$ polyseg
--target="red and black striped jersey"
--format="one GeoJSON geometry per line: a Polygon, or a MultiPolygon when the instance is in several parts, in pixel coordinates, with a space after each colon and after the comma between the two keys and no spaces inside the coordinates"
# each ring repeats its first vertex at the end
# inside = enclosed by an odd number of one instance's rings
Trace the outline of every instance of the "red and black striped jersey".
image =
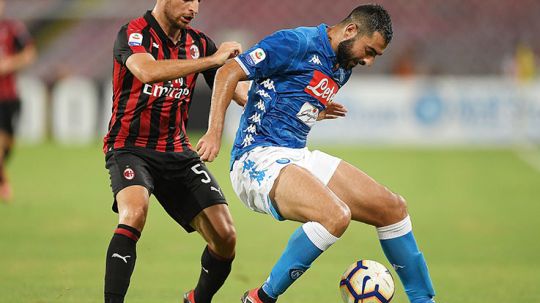
{"type": "MultiPolygon", "coordinates": [[[[24,49],[24,48],[32,43],[32,39],[23,23],[17,21],[7,20],[0,20],[0,60],[6,57],[15,55],[24,49]]],[[[16,85],[15,73],[9,73],[7,74],[0,74],[0,102],[5,101],[12,101],[17,100],[18,96],[16,85]]]]}
{"type": "MultiPolygon", "coordinates": [[[[132,74],[125,64],[130,55],[137,53],[150,53],[156,60],[177,59],[193,59],[214,54],[217,50],[213,41],[201,32],[189,27],[182,31],[180,40],[176,44],[167,36],[149,10],[143,17],[132,20],[120,29],[114,47],[113,86],[113,102],[112,113],[108,132],[104,139],[104,152],[124,147],[142,147],[163,152],[179,152],[192,148],[186,133],[189,110],[198,74],[191,74],[187,76],[169,81],[150,84],[143,83],[132,74]]],[[[212,87],[217,68],[202,72],[208,85],[212,87]]]]}

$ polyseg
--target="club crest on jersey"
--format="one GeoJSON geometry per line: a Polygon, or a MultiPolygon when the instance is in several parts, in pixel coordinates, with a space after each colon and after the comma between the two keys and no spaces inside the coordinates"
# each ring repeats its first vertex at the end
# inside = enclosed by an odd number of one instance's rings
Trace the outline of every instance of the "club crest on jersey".
{"type": "Polygon", "coordinates": [[[316,107],[308,102],[305,102],[296,116],[305,124],[310,127],[312,127],[315,123],[316,122],[318,117],[319,111],[316,107]]]}
{"type": "Polygon", "coordinates": [[[291,160],[287,158],[281,158],[277,160],[276,159],[276,163],[281,164],[287,164],[291,162],[291,160]]]}
{"type": "Polygon", "coordinates": [[[326,105],[333,100],[339,89],[339,87],[334,80],[323,73],[315,69],[313,77],[308,85],[304,90],[304,91],[318,100],[323,104],[326,105]]]}
{"type": "Polygon", "coordinates": [[[142,34],[138,33],[131,33],[128,40],[128,45],[131,46],[141,46],[142,44],[143,38],[142,34]]]}
{"type": "Polygon", "coordinates": [[[246,58],[249,64],[253,66],[259,63],[265,59],[266,58],[266,54],[262,48],[258,48],[249,53],[249,56],[246,58]]]}
{"type": "Polygon", "coordinates": [[[192,45],[190,48],[190,54],[192,59],[198,59],[200,57],[200,53],[199,49],[197,45],[192,45]]]}
{"type": "Polygon", "coordinates": [[[124,170],[123,174],[124,178],[128,180],[132,180],[135,176],[135,172],[130,168],[128,167],[124,170]]]}

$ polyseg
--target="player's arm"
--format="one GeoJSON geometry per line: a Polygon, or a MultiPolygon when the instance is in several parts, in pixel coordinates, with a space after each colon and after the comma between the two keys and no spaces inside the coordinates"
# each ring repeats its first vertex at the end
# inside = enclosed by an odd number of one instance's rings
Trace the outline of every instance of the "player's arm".
{"type": "MultiPolygon", "coordinates": [[[[251,83],[251,81],[242,81],[238,83],[233,96],[233,100],[240,106],[243,107],[247,102],[248,98],[248,94],[251,83]]],[[[218,69],[214,68],[203,72],[207,85],[213,90],[215,79],[216,74],[218,69]]]]}
{"type": "Polygon", "coordinates": [[[224,126],[226,112],[231,102],[240,81],[247,80],[247,75],[236,61],[231,60],[218,70],[215,80],[214,85],[211,104],[208,130],[204,136],[199,141],[196,148],[201,160],[211,162],[216,158],[219,152],[221,143],[221,139],[224,126]]]}
{"type": "MultiPolygon", "coordinates": [[[[239,82],[234,94],[233,99],[237,104],[243,107],[247,101],[247,95],[249,90],[250,84],[245,82],[239,82]]],[[[202,37],[205,41],[206,48],[205,49],[205,56],[207,57],[212,55],[217,52],[217,48],[214,41],[206,35],[202,34],[202,37]]],[[[202,73],[208,86],[212,89],[215,81],[215,78],[218,68],[211,68],[202,73]]]]}
{"type": "Polygon", "coordinates": [[[133,53],[126,61],[126,66],[137,79],[144,83],[153,83],[167,81],[180,78],[191,74],[200,72],[223,65],[227,59],[232,58],[241,52],[241,47],[239,43],[235,42],[224,42],[212,56],[191,60],[176,59],[168,60],[155,60],[151,54],[147,53],[133,53]]]}
{"type": "Polygon", "coordinates": [[[32,44],[28,44],[19,52],[11,56],[0,59],[0,74],[7,74],[15,72],[20,70],[31,64],[35,61],[36,55],[36,47],[32,44]]]}
{"type": "Polygon", "coordinates": [[[248,93],[250,88],[251,82],[249,81],[242,81],[240,82],[239,82],[235,90],[233,97],[233,99],[239,106],[244,107],[247,102],[248,98],[248,93]]]}

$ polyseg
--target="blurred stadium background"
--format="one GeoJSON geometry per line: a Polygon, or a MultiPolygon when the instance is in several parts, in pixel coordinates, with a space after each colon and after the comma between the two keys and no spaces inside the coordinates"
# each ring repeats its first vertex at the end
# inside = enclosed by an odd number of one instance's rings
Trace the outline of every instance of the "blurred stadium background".
{"type": "MultiPolygon", "coordinates": [[[[537,215],[540,210],[540,80],[537,74],[540,60],[540,0],[420,0],[404,1],[378,0],[393,16],[395,38],[388,49],[372,68],[358,68],[350,83],[337,96],[350,110],[347,120],[324,122],[315,127],[312,143],[357,165],[384,184],[408,198],[416,232],[431,267],[441,302],[540,302],[539,226],[537,215]]],[[[40,54],[36,63],[21,74],[20,84],[23,101],[19,145],[9,166],[16,197],[11,205],[0,205],[0,302],[101,302],[104,251],[117,218],[108,210],[111,196],[99,140],[106,128],[111,100],[112,46],[119,27],[153,7],[153,0],[7,0],[5,17],[24,21],[34,38],[40,54]]],[[[208,34],[217,43],[232,39],[242,42],[245,48],[278,29],[338,22],[360,1],[277,1],[203,0],[193,26],[208,34]]],[[[128,298],[129,302],[177,302],[182,291],[194,286],[202,241],[179,231],[160,208],[154,205],[139,250],[139,260],[128,298]]],[[[243,290],[262,282],[296,223],[275,224],[270,218],[252,214],[242,207],[229,186],[226,151],[219,160],[211,166],[227,194],[239,234],[238,258],[232,276],[215,302],[236,302],[243,290]]],[[[342,270],[357,258],[371,258],[387,264],[371,229],[357,224],[283,297],[284,302],[339,302],[337,283],[342,270]]],[[[189,121],[193,140],[206,128],[210,92],[200,80],[189,121]]],[[[228,135],[233,134],[239,111],[233,108],[229,116],[228,135]]],[[[394,302],[406,302],[400,287],[394,302]]]]}

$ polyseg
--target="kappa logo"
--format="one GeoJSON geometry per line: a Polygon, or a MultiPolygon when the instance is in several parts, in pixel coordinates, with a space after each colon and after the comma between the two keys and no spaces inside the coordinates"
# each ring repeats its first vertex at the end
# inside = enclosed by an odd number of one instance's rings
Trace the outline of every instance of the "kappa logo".
{"type": "Polygon", "coordinates": [[[260,89],[255,93],[257,94],[264,98],[269,99],[271,98],[269,94],[265,90],[261,89],[260,89]]]}
{"type": "Polygon", "coordinates": [[[394,269],[394,270],[399,271],[397,270],[402,269],[406,267],[401,265],[396,264],[392,264],[392,265],[394,269]]]}
{"type": "Polygon", "coordinates": [[[141,46],[142,44],[143,38],[142,34],[138,33],[131,33],[128,40],[128,45],[131,46],[141,46]]]}
{"type": "Polygon", "coordinates": [[[256,135],[257,133],[256,125],[254,124],[250,124],[247,128],[242,131],[247,133],[256,135]]]}
{"type": "Polygon", "coordinates": [[[259,101],[260,102],[256,103],[255,108],[256,108],[262,111],[263,112],[267,111],[266,110],[265,104],[264,104],[263,100],[259,100],[259,101]]]}
{"type": "Polygon", "coordinates": [[[135,176],[135,172],[130,168],[128,167],[124,170],[123,174],[124,178],[128,180],[132,180],[135,176]]]}
{"type": "Polygon", "coordinates": [[[242,142],[242,147],[244,148],[251,145],[255,140],[255,139],[252,134],[247,134],[244,138],[242,142]]]}
{"type": "Polygon", "coordinates": [[[275,91],[274,81],[273,81],[268,78],[269,79],[267,79],[260,83],[263,87],[270,90],[275,91]]]}
{"type": "Polygon", "coordinates": [[[315,69],[312,79],[309,84],[304,90],[305,92],[319,100],[322,104],[326,105],[334,99],[339,89],[339,87],[334,80],[329,77],[323,73],[315,69]]]}
{"type": "Polygon", "coordinates": [[[115,253],[110,257],[114,258],[118,258],[122,260],[127,264],[128,263],[127,258],[129,258],[132,256],[127,255],[124,257],[117,253],[115,253]]]}
{"type": "Polygon", "coordinates": [[[159,48],[159,44],[158,44],[154,42],[152,44],[154,48],[159,48]]]}
{"type": "Polygon", "coordinates": [[[322,65],[322,64],[318,55],[313,55],[311,59],[308,62],[318,65],[322,65]]]}

